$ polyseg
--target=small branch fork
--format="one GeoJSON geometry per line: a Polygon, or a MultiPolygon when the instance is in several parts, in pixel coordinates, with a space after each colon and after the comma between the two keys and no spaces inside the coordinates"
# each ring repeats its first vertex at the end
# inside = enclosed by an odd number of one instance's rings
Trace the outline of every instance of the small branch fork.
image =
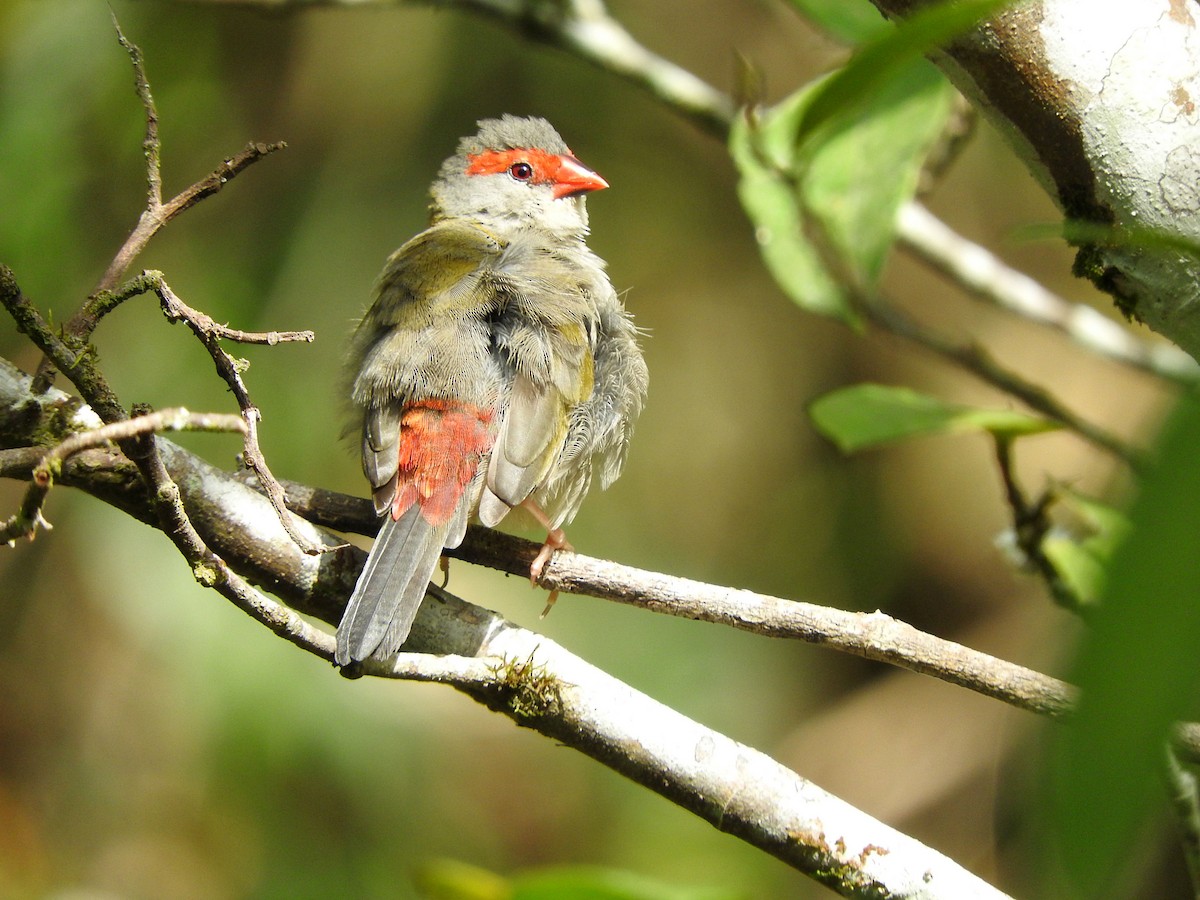
{"type": "Polygon", "coordinates": [[[1085,612],[1078,597],[1064,584],[1059,573],[1045,552],[1043,542],[1052,525],[1049,512],[1056,498],[1054,490],[1045,490],[1031,503],[1017,481],[1012,455],[1013,450],[1011,438],[995,435],[996,458],[1008,505],[1012,513],[1015,544],[1025,564],[1041,578],[1056,601],[1065,607],[1077,613],[1085,612]]]}
{"type": "MultiPolygon", "coordinates": [[[[284,142],[252,143],[239,153],[223,161],[219,167],[165,203],[162,196],[161,151],[158,113],[145,72],[141,50],[124,35],[114,13],[112,19],[119,43],[129,56],[133,68],[135,89],[146,116],[146,130],[142,145],[146,161],[147,203],[134,229],[111,261],[96,287],[93,296],[115,291],[126,271],[158,231],[183,212],[202,200],[218,192],[239,173],[262,158],[286,147],[284,142]]],[[[69,345],[82,347],[87,344],[106,309],[90,300],[63,326],[62,337],[69,345]]],[[[34,386],[40,393],[53,383],[55,373],[50,359],[45,358],[39,367],[34,386]]]]}
{"type": "Polygon", "coordinates": [[[243,462],[259,479],[290,538],[308,554],[327,552],[333,548],[313,543],[296,529],[287,510],[283,489],[270,471],[260,447],[257,428],[262,415],[252,401],[241,374],[247,364],[226,352],[220,342],[225,339],[243,343],[273,345],[286,342],[312,342],[315,338],[313,331],[299,331],[255,333],[229,328],[185,303],[171,288],[160,271],[147,270],[115,290],[98,292],[89,299],[82,312],[90,320],[96,322],[126,299],[152,291],[158,296],[163,313],[171,323],[183,321],[209,352],[221,377],[229,386],[242,412],[244,441],[243,462]]]}
{"type": "Polygon", "coordinates": [[[72,435],[47,452],[33,469],[31,481],[18,512],[0,527],[0,542],[13,545],[17,539],[27,537],[32,540],[39,526],[49,531],[52,527],[42,513],[44,502],[65,461],[77,453],[118,441],[126,441],[146,434],[173,431],[235,432],[246,433],[246,424],[240,416],[225,414],[193,413],[181,407],[149,413],[72,435]]]}
{"type": "Polygon", "coordinates": [[[239,153],[223,161],[221,166],[165,203],[162,194],[161,155],[158,113],[145,72],[141,50],[124,36],[114,12],[112,20],[119,42],[129,55],[134,71],[135,89],[145,112],[147,125],[143,145],[147,166],[147,204],[135,228],[115,256],[97,286],[96,291],[111,290],[119,284],[126,271],[156,233],[174,218],[200,201],[218,192],[243,170],[263,157],[286,147],[286,142],[252,143],[239,153]]]}
{"type": "Polygon", "coordinates": [[[150,279],[166,316],[172,322],[183,320],[206,348],[215,362],[218,372],[230,387],[241,409],[245,427],[243,462],[258,478],[290,538],[307,554],[315,555],[333,548],[311,542],[297,530],[286,507],[284,491],[269,469],[259,443],[257,427],[262,415],[252,402],[241,375],[246,362],[232,358],[219,344],[222,337],[241,342],[273,345],[282,342],[312,342],[315,338],[313,331],[252,333],[232,329],[214,322],[210,317],[188,306],[168,286],[160,273],[148,272],[143,275],[150,279]]]}
{"type": "MultiPolygon", "coordinates": [[[[113,22],[119,42],[132,61],[135,89],[147,118],[143,147],[146,160],[147,204],[136,226],[112,260],[94,292],[56,336],[20,291],[10,270],[0,269],[0,297],[19,325],[46,354],[32,384],[36,393],[44,393],[53,381],[56,368],[66,372],[81,393],[112,430],[96,440],[115,440],[141,468],[153,495],[172,486],[157,479],[166,474],[154,452],[153,433],[164,429],[147,416],[139,417],[140,429],[128,434],[116,425],[129,420],[127,413],[92,362],[91,337],[104,316],[131,297],[154,291],[169,322],[184,321],[205,347],[238,402],[242,415],[239,430],[244,436],[243,462],[257,475],[291,539],[307,553],[316,555],[324,550],[299,533],[285,507],[283,492],[267,466],[258,438],[259,411],[253,403],[241,375],[247,363],[235,359],[222,348],[220,340],[272,345],[283,342],[314,341],[312,331],[253,333],[227,327],[185,303],[168,285],[161,272],[147,271],[125,283],[118,283],[128,268],[160,228],[197,203],[221,190],[227,182],[253,163],[286,145],[254,143],[170,200],[163,202],[159,119],[139,48],[125,37],[114,15],[113,22]]],[[[39,487],[37,480],[18,512],[4,528],[7,541],[32,532],[45,521],[40,509],[50,480],[39,487]]]]}

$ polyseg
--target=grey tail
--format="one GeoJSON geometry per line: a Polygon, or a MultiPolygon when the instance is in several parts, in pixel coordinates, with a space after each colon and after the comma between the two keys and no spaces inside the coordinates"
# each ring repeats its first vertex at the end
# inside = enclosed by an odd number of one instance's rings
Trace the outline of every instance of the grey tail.
{"type": "Polygon", "coordinates": [[[397,520],[386,516],[338,627],[335,660],[340,667],[372,657],[383,659],[395,652],[407,637],[441,553],[446,528],[428,524],[415,503],[397,520]]]}

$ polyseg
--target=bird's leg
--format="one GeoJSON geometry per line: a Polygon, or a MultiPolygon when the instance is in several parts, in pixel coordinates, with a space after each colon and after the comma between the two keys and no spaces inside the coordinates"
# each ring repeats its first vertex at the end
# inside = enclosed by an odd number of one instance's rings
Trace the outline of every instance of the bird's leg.
{"type": "Polygon", "coordinates": [[[552,528],[549,520],[545,513],[534,501],[526,499],[522,504],[547,532],[546,540],[530,565],[530,580],[532,585],[537,586],[545,566],[551,559],[555,551],[562,549],[573,551],[573,547],[566,538],[565,532],[560,528],[552,528]]]}

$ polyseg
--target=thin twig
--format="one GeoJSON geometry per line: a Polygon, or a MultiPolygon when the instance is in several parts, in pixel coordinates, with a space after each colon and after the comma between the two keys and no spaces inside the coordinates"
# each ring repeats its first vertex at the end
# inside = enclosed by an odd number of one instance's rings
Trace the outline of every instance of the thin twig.
{"type": "MultiPolygon", "coordinates": [[[[163,273],[147,269],[134,282],[148,284],[146,290],[153,290],[160,298],[163,312],[170,322],[185,321],[197,336],[206,344],[224,339],[240,343],[268,345],[291,342],[313,342],[316,336],[312,330],[288,331],[250,332],[232,328],[217,322],[210,316],[188,305],[166,283],[163,273]]],[[[244,384],[239,381],[237,385],[231,384],[231,388],[245,392],[244,384]]]]}
{"type": "Polygon", "coordinates": [[[90,431],[80,432],[61,442],[45,454],[33,473],[34,482],[51,485],[64,460],[83,450],[151,433],[175,431],[228,432],[245,433],[245,424],[239,416],[215,413],[194,413],[181,407],[145,413],[123,421],[108,424],[90,431]]]}
{"type": "MultiPolygon", "coordinates": [[[[250,332],[237,329],[218,323],[209,316],[187,305],[172,292],[164,307],[164,313],[172,323],[186,317],[200,324],[206,334],[240,343],[270,345],[289,342],[313,342],[316,336],[312,330],[292,331],[250,332]]],[[[164,273],[156,270],[146,270],[110,290],[97,291],[90,296],[82,309],[82,315],[95,324],[127,300],[151,292],[158,292],[165,283],[164,273]]]]}
{"type": "Polygon", "coordinates": [[[1070,302],[1055,294],[1030,277],[1010,267],[989,250],[959,235],[919,203],[911,202],[901,209],[897,224],[901,246],[978,298],[1032,322],[1058,330],[1091,353],[1182,384],[1194,384],[1200,377],[1200,367],[1194,359],[1174,345],[1142,340],[1120,324],[1087,305],[1070,302]]]}
{"type": "Polygon", "coordinates": [[[171,539],[190,566],[194,578],[202,585],[214,589],[240,609],[291,643],[331,662],[333,658],[336,643],[332,636],[308,623],[299,615],[253,588],[219,556],[206,545],[185,511],[178,486],[169,474],[157,449],[154,433],[146,433],[134,439],[140,445],[139,451],[130,454],[147,484],[152,505],[158,516],[161,530],[171,539]]]}
{"type": "Polygon", "coordinates": [[[1075,432],[1089,442],[1117,457],[1136,469],[1143,467],[1146,461],[1143,452],[1122,441],[1118,437],[1075,414],[1045,389],[997,363],[985,349],[973,342],[958,342],[943,336],[915,321],[892,304],[878,302],[873,298],[860,295],[859,308],[870,321],[884,331],[913,343],[953,363],[988,384],[1016,398],[1033,410],[1075,432]]]}
{"type": "Polygon", "coordinates": [[[1055,601],[1074,612],[1084,614],[1086,609],[1079,596],[1066,584],[1055,566],[1045,553],[1043,542],[1052,527],[1049,510],[1056,497],[1053,490],[1044,491],[1033,504],[1028,501],[1017,480],[1012,458],[1012,439],[1006,436],[994,435],[997,461],[1006,497],[1013,519],[1013,540],[1022,564],[1038,574],[1045,583],[1055,601]]]}
{"type": "MultiPolygon", "coordinates": [[[[143,146],[147,167],[147,204],[133,231],[118,251],[96,287],[95,292],[112,290],[119,283],[125,272],[155,234],[175,217],[201,200],[216,193],[245,168],[267,155],[285,147],[285,143],[252,143],[239,153],[227,159],[214,171],[167,202],[162,201],[161,145],[158,114],[145,71],[143,57],[139,47],[126,38],[114,13],[111,18],[120,44],[129,56],[134,72],[135,89],[144,111],[147,123],[143,146]]],[[[67,324],[72,332],[89,324],[85,320],[67,324]]],[[[90,336],[90,329],[79,336],[90,336]]]]}
{"type": "Polygon", "coordinates": [[[284,491],[272,474],[261,450],[258,435],[258,425],[262,415],[253,403],[241,375],[242,365],[221,347],[220,340],[233,334],[262,343],[275,343],[281,340],[313,341],[313,332],[273,332],[267,335],[236,332],[214,322],[212,318],[190,307],[178,297],[158,272],[155,277],[154,288],[160,299],[163,312],[171,322],[183,320],[206,348],[214,361],[219,375],[227,382],[239,405],[246,426],[244,444],[243,461],[257,476],[289,536],[306,554],[315,555],[332,550],[328,546],[310,541],[296,528],[287,509],[284,491]]]}
{"type": "MultiPolygon", "coordinates": [[[[799,640],[935,677],[1032,712],[1057,717],[1068,714],[1076,701],[1076,689],[1063,681],[925,632],[879,611],[866,614],[693,581],[560,550],[545,568],[539,586],[546,589],[601,598],[668,615],[720,624],[766,636],[799,640]]],[[[514,574],[525,574],[540,545],[494,531],[473,527],[463,545],[450,555],[514,574]]]]}
{"type": "Polygon", "coordinates": [[[39,526],[47,530],[53,528],[42,513],[45,500],[65,461],[79,452],[111,442],[125,441],[150,432],[176,431],[237,432],[246,434],[244,421],[238,416],[210,413],[194,413],[182,408],[173,408],[142,415],[105,425],[93,430],[77,433],[61,442],[43,455],[32,471],[31,481],[18,512],[0,526],[0,543],[12,544],[19,538],[33,539],[39,526]]]}
{"type": "Polygon", "coordinates": [[[119,43],[129,57],[133,69],[135,89],[146,116],[146,129],[143,141],[143,151],[147,164],[147,209],[156,209],[162,206],[161,150],[157,109],[145,72],[143,55],[139,47],[127,39],[121,28],[115,12],[110,10],[112,23],[119,43]]]}
{"type": "MultiPolygon", "coordinates": [[[[117,289],[124,274],[158,231],[180,214],[202,200],[218,192],[243,170],[268,155],[287,146],[284,142],[252,143],[235,155],[224,160],[216,169],[164,203],[162,195],[161,144],[158,113],[146,74],[140,48],[125,36],[114,13],[113,24],[118,41],[129,57],[133,69],[135,90],[146,118],[146,128],[142,146],[146,162],[147,201],[135,227],[115,255],[97,284],[92,296],[62,327],[63,339],[72,346],[86,347],[101,317],[133,293],[122,294],[117,289]]],[[[54,380],[55,370],[52,360],[45,358],[36,372],[36,387],[44,391],[54,380]]]]}
{"type": "Polygon", "coordinates": [[[215,170],[168,201],[146,207],[133,231],[119,250],[94,291],[110,290],[118,284],[126,271],[156,233],[173,219],[202,200],[219,192],[226,184],[247,167],[268,155],[286,147],[286,142],[261,143],[249,143],[242,151],[227,159],[215,170]]]}

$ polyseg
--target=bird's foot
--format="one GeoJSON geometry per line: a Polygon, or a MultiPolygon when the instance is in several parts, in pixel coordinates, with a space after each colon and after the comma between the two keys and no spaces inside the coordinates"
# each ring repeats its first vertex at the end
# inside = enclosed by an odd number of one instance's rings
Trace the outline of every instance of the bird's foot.
{"type": "Polygon", "coordinates": [[[573,546],[567,541],[565,533],[561,528],[548,530],[546,540],[532,562],[530,568],[530,580],[532,585],[536,587],[542,575],[544,568],[556,551],[562,549],[570,551],[574,550],[573,546]]]}

